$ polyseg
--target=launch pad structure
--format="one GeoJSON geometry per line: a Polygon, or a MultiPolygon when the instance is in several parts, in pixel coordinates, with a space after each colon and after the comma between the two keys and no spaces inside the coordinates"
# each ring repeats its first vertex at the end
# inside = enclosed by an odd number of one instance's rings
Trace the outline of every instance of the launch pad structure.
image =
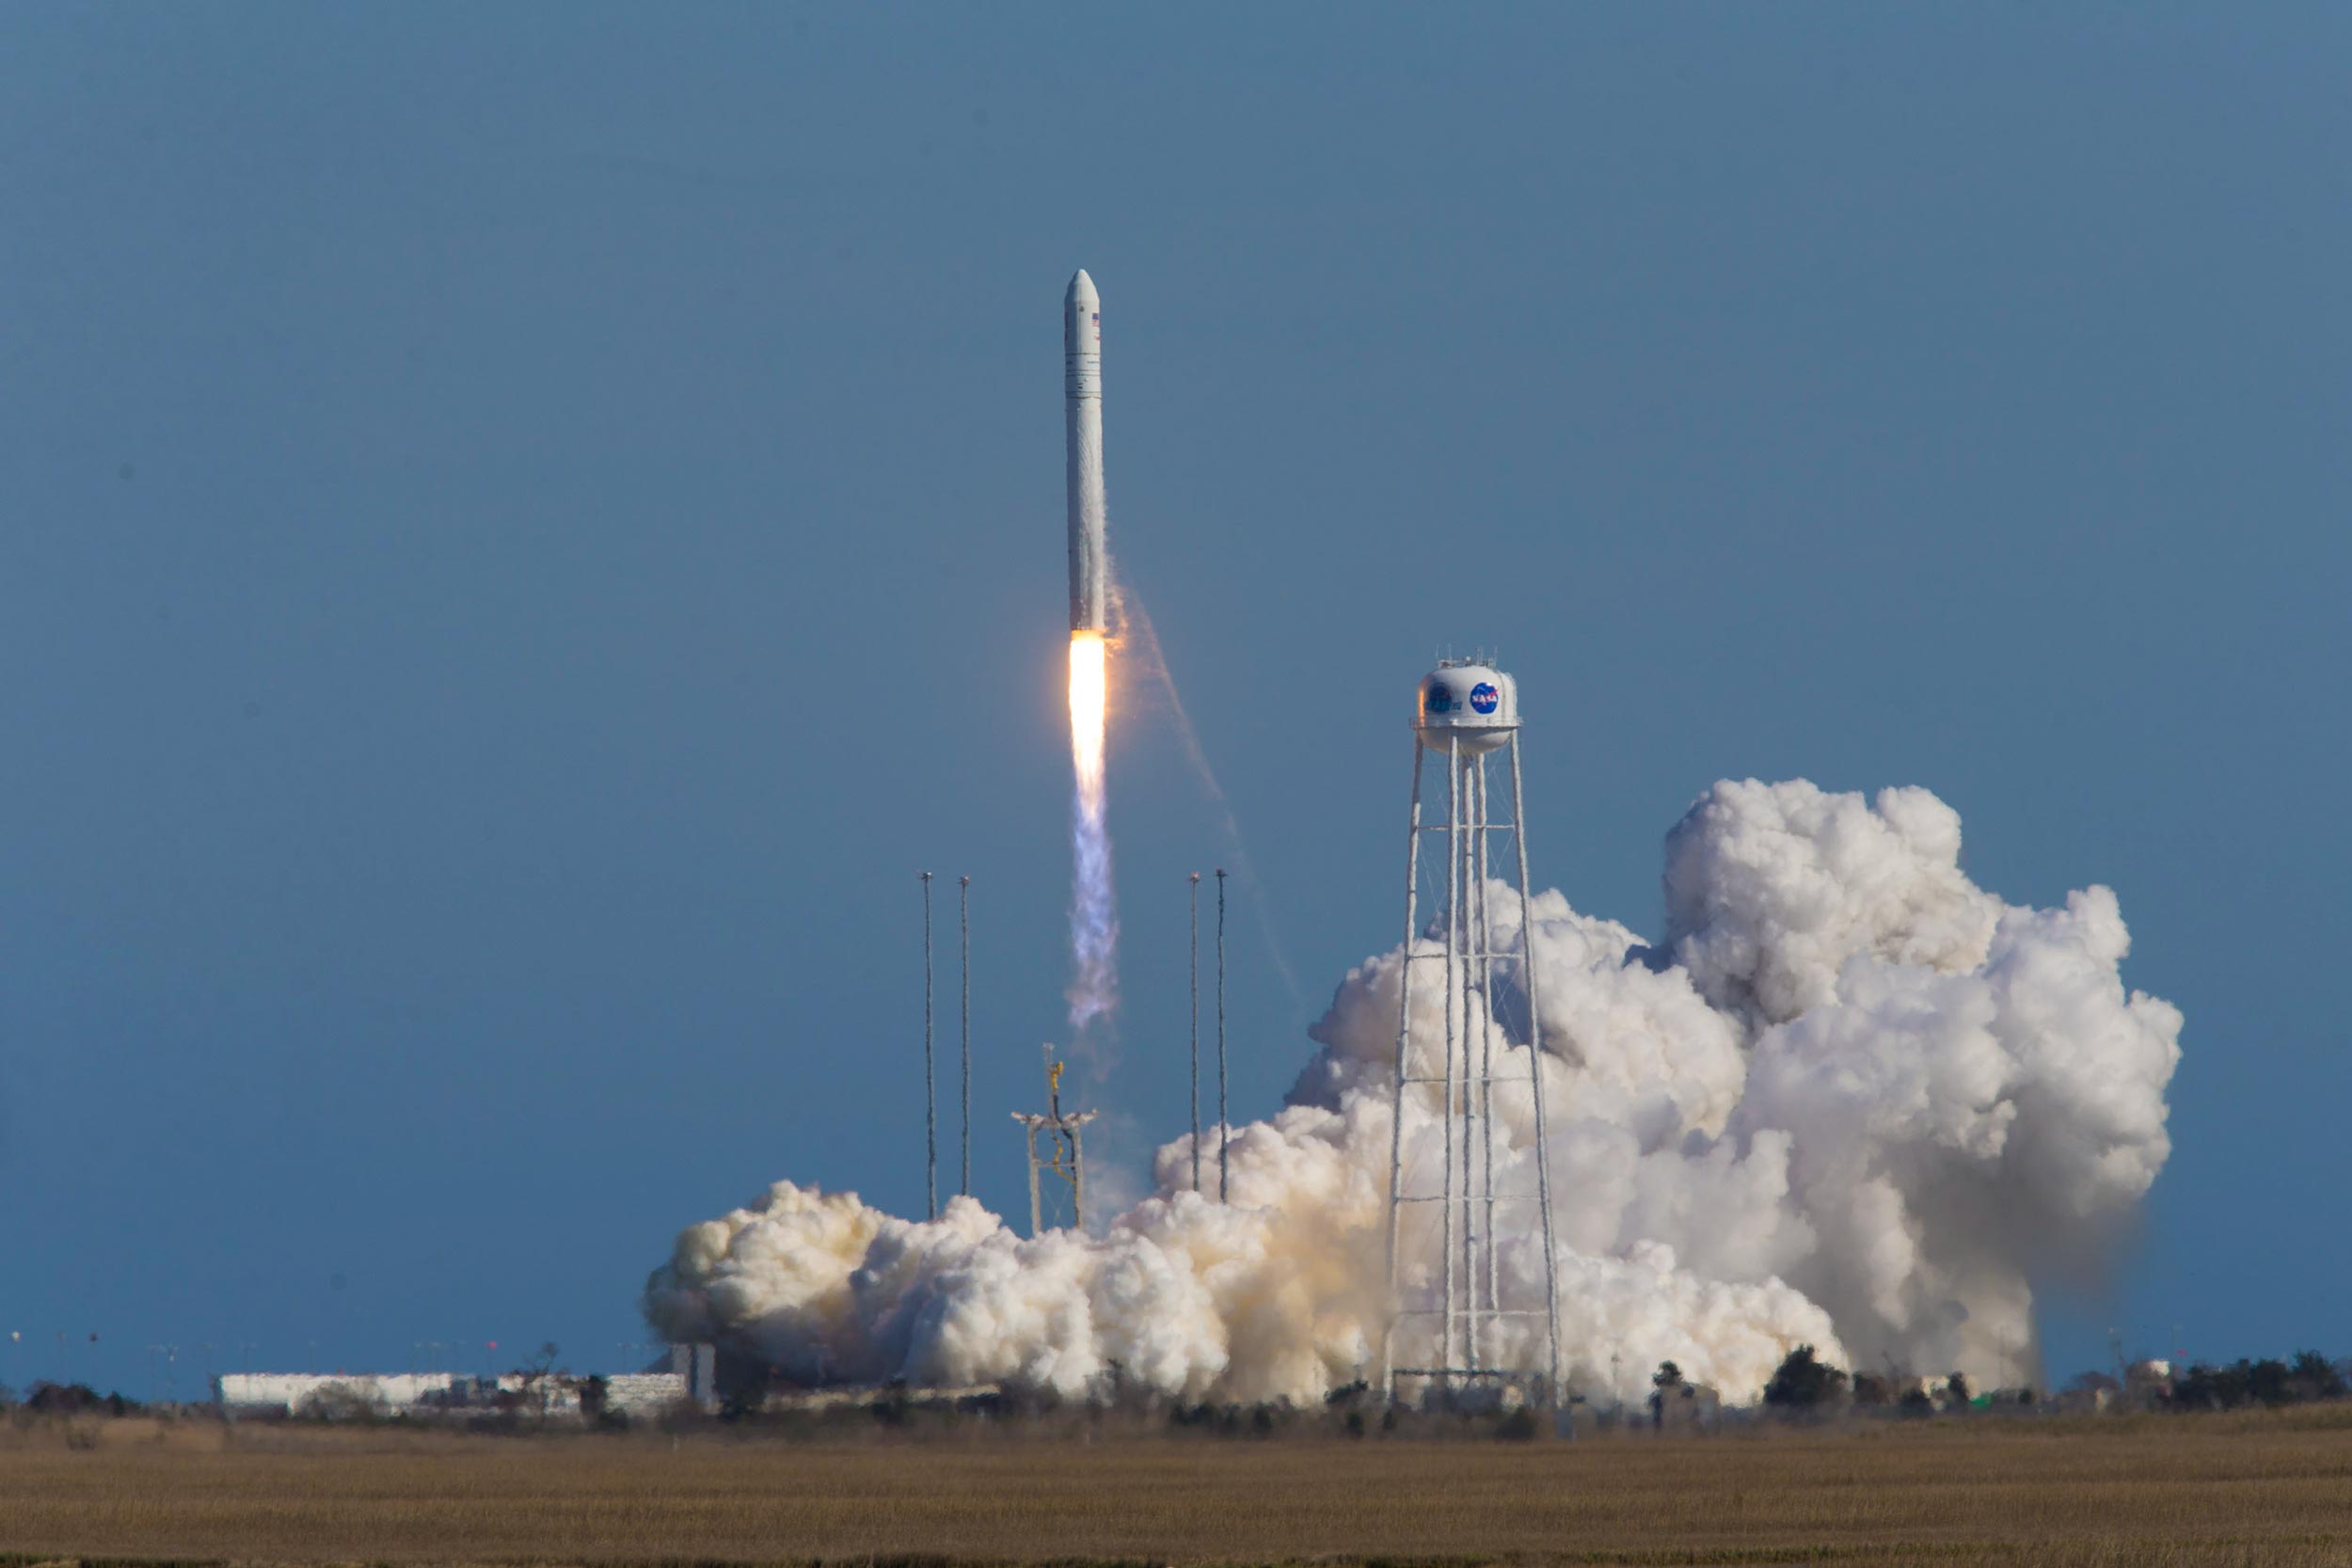
{"type": "Polygon", "coordinates": [[[1442,1402],[1467,1388],[1517,1386],[1535,1402],[1557,1408],[1562,1399],[1556,1253],[1546,1132],[1540,1026],[1535,1005],[1516,682],[1484,662],[1447,660],[1422,680],[1418,697],[1393,1101],[1387,1263],[1391,1307],[1381,1355],[1383,1391],[1392,1401],[1400,1379],[1416,1380],[1442,1402]],[[1533,1192],[1497,1190],[1494,1132],[1498,1090],[1525,1089],[1531,1102],[1534,1176],[1533,1192]],[[1497,1211],[1533,1206],[1541,1233],[1542,1299],[1506,1303],[1497,1211]],[[1529,1033],[1526,1072],[1497,1073],[1497,960],[1516,960],[1529,1033]],[[1438,1267],[1406,1302],[1398,1242],[1407,1210],[1432,1203],[1438,1209],[1438,1267]],[[1433,1191],[1404,1139],[1407,1095],[1435,1100],[1440,1108],[1442,1172],[1433,1191]],[[1435,1063],[1414,1053],[1412,1007],[1418,974],[1434,963],[1443,994],[1442,1052],[1435,1063]],[[1428,951],[1420,912],[1422,843],[1434,834],[1446,845],[1441,912],[1432,930],[1443,942],[1428,951]],[[1519,904],[1518,952],[1496,950],[1489,908],[1499,886],[1519,904]],[[1487,761],[1498,751],[1508,758],[1510,817],[1499,822],[1491,815],[1487,761]],[[1431,759],[1444,762],[1445,821],[1423,823],[1423,780],[1431,759]],[[1534,1365],[1510,1352],[1531,1324],[1541,1333],[1534,1365]],[[1400,1330],[1410,1330],[1417,1364],[1397,1365],[1400,1330]],[[1497,835],[1508,836],[1510,862],[1489,852],[1497,835]]]}
{"type": "Polygon", "coordinates": [[[1043,1231],[1043,1184],[1046,1177],[1070,1188],[1072,1228],[1084,1229],[1085,1171],[1082,1129],[1099,1114],[1093,1111],[1063,1113],[1059,1100],[1059,1083],[1064,1065],[1054,1060],[1050,1043],[1044,1048],[1048,1107],[1044,1114],[1013,1112],[1011,1117],[1025,1128],[1032,1238],[1043,1231]]]}

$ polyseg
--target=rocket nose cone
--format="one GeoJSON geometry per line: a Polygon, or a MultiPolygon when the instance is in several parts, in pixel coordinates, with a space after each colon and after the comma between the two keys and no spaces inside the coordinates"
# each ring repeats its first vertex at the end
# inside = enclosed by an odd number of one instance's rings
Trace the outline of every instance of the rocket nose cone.
{"type": "Polygon", "coordinates": [[[1073,306],[1084,306],[1089,309],[1099,305],[1099,296],[1090,277],[1085,270],[1081,269],[1073,277],[1066,295],[1066,304],[1073,306]]]}

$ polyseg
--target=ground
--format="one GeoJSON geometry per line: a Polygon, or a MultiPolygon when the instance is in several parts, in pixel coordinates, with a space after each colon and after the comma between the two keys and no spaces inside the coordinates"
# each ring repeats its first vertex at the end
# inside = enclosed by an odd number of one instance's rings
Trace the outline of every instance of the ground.
{"type": "Polygon", "coordinates": [[[1534,1442],[961,1430],[911,1437],[880,1430],[802,1441],[738,1431],[508,1437],[404,1430],[120,1421],[0,1427],[0,1566],[48,1561],[381,1563],[991,1562],[1688,1563],[2352,1565],[2352,1409],[2337,1406],[2267,1415],[1889,1422],[1833,1429],[1534,1442]]]}

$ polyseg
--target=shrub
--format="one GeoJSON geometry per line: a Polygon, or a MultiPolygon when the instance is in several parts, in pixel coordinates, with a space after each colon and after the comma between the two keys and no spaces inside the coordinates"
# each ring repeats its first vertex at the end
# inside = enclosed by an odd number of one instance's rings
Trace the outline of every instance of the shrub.
{"type": "Polygon", "coordinates": [[[1809,1413],[1837,1402],[1848,1386],[1848,1373],[1819,1359],[1812,1344],[1801,1344],[1785,1358],[1764,1389],[1763,1402],[1769,1407],[1786,1412],[1809,1413]]]}
{"type": "Polygon", "coordinates": [[[63,1415],[98,1414],[118,1417],[141,1413],[142,1406],[117,1392],[102,1396],[86,1384],[59,1385],[45,1381],[33,1383],[23,1402],[24,1411],[40,1415],[63,1415]]]}
{"type": "Polygon", "coordinates": [[[1505,1414],[1497,1424],[1496,1434],[1501,1440],[1522,1442],[1534,1440],[1540,1433],[1540,1421],[1535,1409],[1526,1405],[1521,1405],[1505,1414]]]}
{"type": "Polygon", "coordinates": [[[2288,1388],[2292,1398],[2304,1401],[2342,1399],[2352,1392],[2342,1369],[2314,1350],[2303,1350],[2296,1354],[2288,1369],[2288,1388]]]}

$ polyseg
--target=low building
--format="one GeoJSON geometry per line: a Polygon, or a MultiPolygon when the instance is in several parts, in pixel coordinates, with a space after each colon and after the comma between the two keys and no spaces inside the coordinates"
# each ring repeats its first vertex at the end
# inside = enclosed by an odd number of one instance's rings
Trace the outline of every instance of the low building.
{"type": "Polygon", "coordinates": [[[615,1374],[605,1379],[605,1408],[633,1419],[656,1417],[685,1406],[688,1402],[687,1379],[671,1371],[615,1374]]]}
{"type": "Polygon", "coordinates": [[[409,1413],[429,1401],[447,1402],[465,1386],[475,1386],[480,1380],[449,1372],[359,1374],[339,1372],[334,1374],[225,1373],[214,1378],[214,1397],[223,1413],[234,1416],[272,1416],[386,1417],[409,1413]]]}
{"type": "MultiPolygon", "coordinates": [[[[225,1373],[213,1379],[214,1402],[227,1417],[359,1419],[461,1418],[496,1412],[577,1421],[584,1415],[580,1389],[587,1379],[558,1372],[511,1372],[493,1379],[443,1371],[421,1373],[225,1373]]],[[[636,1419],[685,1407],[708,1412],[718,1409],[713,1346],[702,1344],[673,1346],[670,1370],[623,1373],[604,1378],[604,1408],[636,1419]]]]}

